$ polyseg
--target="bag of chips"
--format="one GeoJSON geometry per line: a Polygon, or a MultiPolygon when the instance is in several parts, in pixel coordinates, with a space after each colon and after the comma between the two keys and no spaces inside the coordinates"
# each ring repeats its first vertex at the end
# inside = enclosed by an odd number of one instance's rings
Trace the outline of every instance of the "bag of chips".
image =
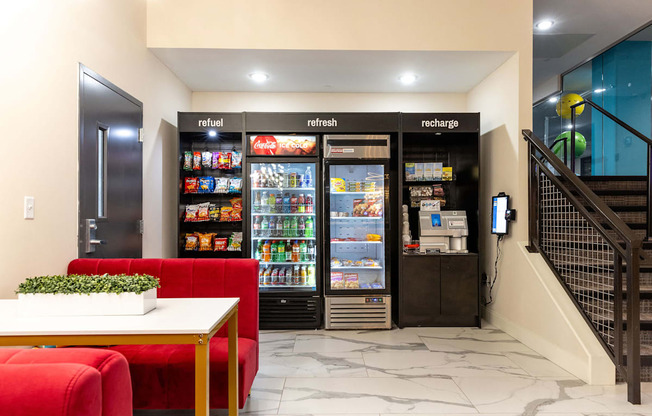
{"type": "Polygon", "coordinates": [[[214,178],[210,176],[206,176],[208,177],[200,177],[199,180],[199,188],[198,192],[201,193],[213,193],[214,191],[214,178]]]}
{"type": "Polygon", "coordinates": [[[231,169],[231,153],[229,152],[220,152],[219,154],[218,165],[218,169],[224,169],[226,170],[231,169]]]}
{"type": "Polygon", "coordinates": [[[199,245],[199,251],[211,251],[213,248],[213,237],[216,235],[213,233],[198,233],[199,245]]]}
{"type": "Polygon", "coordinates": [[[232,206],[232,208],[241,210],[243,207],[242,203],[242,199],[241,197],[238,197],[230,199],[230,202],[232,206]]]}
{"type": "Polygon", "coordinates": [[[220,208],[215,204],[210,204],[209,207],[209,217],[210,221],[219,221],[220,217],[220,208]]]}
{"type": "Polygon", "coordinates": [[[201,152],[193,152],[193,170],[201,170],[201,161],[202,157],[201,152]]]}
{"type": "Polygon", "coordinates": [[[212,165],[212,152],[207,151],[203,151],[205,152],[202,152],[202,166],[205,167],[210,168],[212,165]]]}
{"type": "Polygon", "coordinates": [[[240,193],[242,189],[242,179],[240,178],[234,177],[230,179],[228,192],[231,193],[240,193]]]}
{"type": "Polygon", "coordinates": [[[211,168],[214,169],[218,169],[219,163],[219,156],[220,152],[213,152],[212,155],[212,163],[211,168]]]}
{"type": "Polygon", "coordinates": [[[198,179],[195,177],[186,177],[184,183],[185,181],[185,192],[186,194],[191,193],[197,193],[198,191],[198,179]]]}
{"type": "Polygon", "coordinates": [[[208,221],[210,220],[209,213],[209,208],[210,204],[209,202],[205,202],[205,203],[198,204],[197,221],[203,222],[204,221],[208,221]]]}
{"type": "Polygon", "coordinates": [[[233,232],[229,239],[228,247],[227,250],[230,251],[241,251],[242,239],[242,232],[233,232]]]}
{"type": "Polygon", "coordinates": [[[222,207],[220,211],[220,221],[222,222],[226,222],[231,221],[231,214],[233,209],[230,207],[222,207]]]}
{"type": "Polygon", "coordinates": [[[231,214],[231,221],[242,221],[242,209],[238,209],[234,208],[231,214]]]}
{"type": "Polygon", "coordinates": [[[191,151],[185,151],[184,154],[184,158],[183,169],[187,171],[191,171],[192,167],[193,155],[191,151]]]}
{"type": "Polygon", "coordinates": [[[219,178],[215,178],[215,187],[214,192],[217,193],[226,193],[228,192],[229,184],[229,178],[225,177],[217,177],[219,178]]]}
{"type": "Polygon", "coordinates": [[[242,166],[242,152],[237,151],[233,151],[231,154],[231,168],[241,168],[242,166]]]}
{"type": "Polygon", "coordinates": [[[188,233],[190,234],[186,234],[185,240],[185,244],[184,249],[187,251],[193,251],[197,250],[198,246],[198,237],[197,235],[193,233],[192,234],[188,233]]]}
{"type": "Polygon", "coordinates": [[[226,238],[218,238],[216,237],[214,241],[214,251],[226,251],[227,249],[228,243],[228,239],[226,238]]]}
{"type": "Polygon", "coordinates": [[[197,221],[198,209],[198,205],[191,204],[186,206],[185,215],[185,217],[184,221],[187,222],[193,222],[197,221]]]}

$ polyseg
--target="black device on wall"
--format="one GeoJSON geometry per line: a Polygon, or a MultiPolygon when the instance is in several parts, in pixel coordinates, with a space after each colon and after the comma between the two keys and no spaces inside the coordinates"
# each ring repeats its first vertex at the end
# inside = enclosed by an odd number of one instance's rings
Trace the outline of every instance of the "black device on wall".
{"type": "Polygon", "coordinates": [[[508,226],[509,222],[516,220],[516,210],[510,209],[509,204],[510,197],[503,192],[501,192],[497,195],[492,197],[491,233],[501,236],[503,235],[507,235],[509,231],[508,226]]]}

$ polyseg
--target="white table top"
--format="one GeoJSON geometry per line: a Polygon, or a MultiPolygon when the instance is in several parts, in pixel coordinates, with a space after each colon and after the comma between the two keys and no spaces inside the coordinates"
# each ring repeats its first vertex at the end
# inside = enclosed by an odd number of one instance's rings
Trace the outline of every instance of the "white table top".
{"type": "Polygon", "coordinates": [[[156,308],[144,315],[118,316],[80,316],[28,317],[20,314],[21,309],[18,300],[0,300],[0,336],[78,335],[143,335],[166,334],[205,334],[210,332],[222,318],[230,312],[239,302],[239,298],[173,298],[162,299],[158,298],[156,308]]]}

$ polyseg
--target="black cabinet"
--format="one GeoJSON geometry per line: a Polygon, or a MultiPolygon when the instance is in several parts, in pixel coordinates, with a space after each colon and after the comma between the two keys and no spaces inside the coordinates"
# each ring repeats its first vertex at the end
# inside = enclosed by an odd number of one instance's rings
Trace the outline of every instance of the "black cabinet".
{"type": "Polygon", "coordinates": [[[479,291],[478,254],[440,254],[438,255],[403,255],[401,275],[401,282],[399,290],[399,316],[398,323],[399,327],[414,326],[479,326],[479,291]]]}

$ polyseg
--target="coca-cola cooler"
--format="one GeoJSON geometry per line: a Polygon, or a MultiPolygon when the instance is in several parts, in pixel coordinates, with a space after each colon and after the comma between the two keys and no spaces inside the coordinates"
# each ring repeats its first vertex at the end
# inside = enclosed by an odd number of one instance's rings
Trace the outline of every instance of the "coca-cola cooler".
{"type": "Polygon", "coordinates": [[[247,220],[250,233],[248,245],[251,257],[259,260],[260,329],[320,328],[321,323],[321,230],[320,171],[318,137],[314,135],[300,135],[248,134],[246,172],[249,194],[245,199],[247,220]]]}

